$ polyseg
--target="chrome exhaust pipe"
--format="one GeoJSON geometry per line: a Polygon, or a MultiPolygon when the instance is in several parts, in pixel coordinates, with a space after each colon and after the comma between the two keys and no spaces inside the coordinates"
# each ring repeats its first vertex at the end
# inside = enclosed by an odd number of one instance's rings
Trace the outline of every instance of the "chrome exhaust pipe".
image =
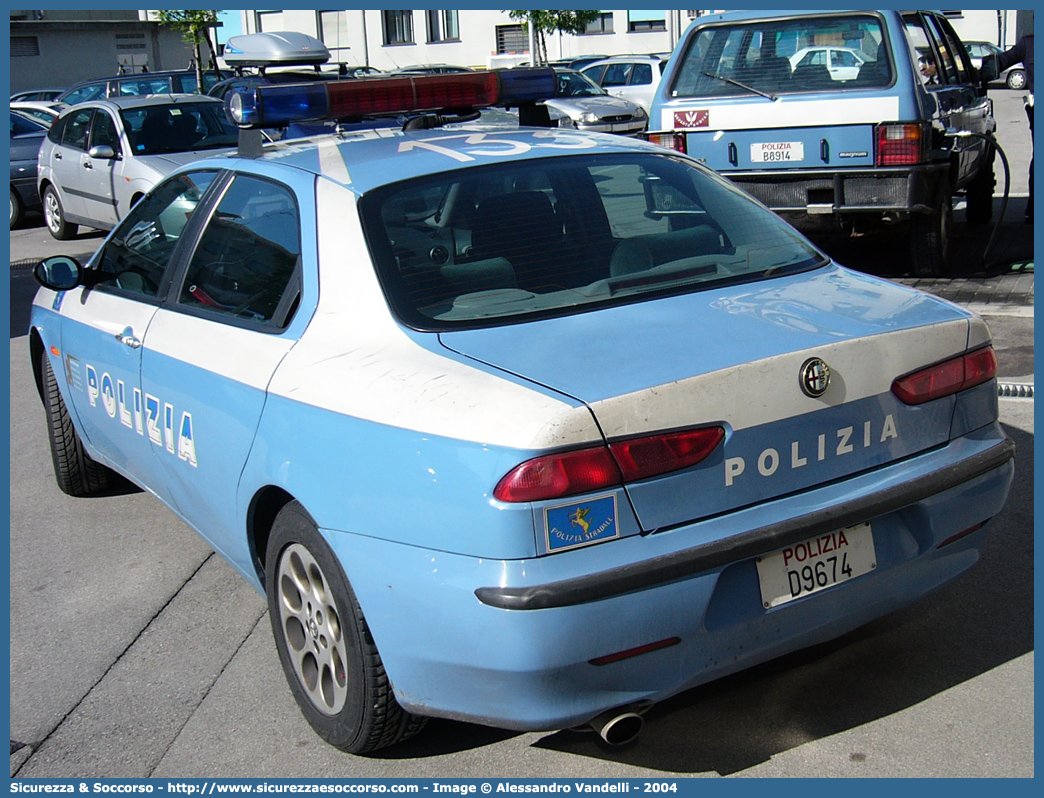
{"type": "Polygon", "coordinates": [[[628,744],[636,739],[644,727],[644,721],[640,714],[633,708],[626,707],[608,711],[594,718],[589,725],[609,746],[620,746],[628,744]]]}

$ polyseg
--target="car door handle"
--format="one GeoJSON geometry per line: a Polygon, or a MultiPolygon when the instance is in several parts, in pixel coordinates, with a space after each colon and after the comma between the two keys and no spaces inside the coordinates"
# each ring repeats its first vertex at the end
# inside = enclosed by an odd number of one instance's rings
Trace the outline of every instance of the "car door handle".
{"type": "Polygon", "coordinates": [[[63,157],[61,153],[55,150],[54,155],[54,159],[57,160],[62,160],[62,156],[63,157]]]}
{"type": "Polygon", "coordinates": [[[93,167],[92,162],[88,160],[83,163],[83,168],[88,169],[93,169],[93,167]]]}
{"type": "Polygon", "coordinates": [[[140,348],[141,342],[134,334],[132,328],[126,327],[124,331],[115,335],[116,340],[128,347],[134,349],[140,348]]]}

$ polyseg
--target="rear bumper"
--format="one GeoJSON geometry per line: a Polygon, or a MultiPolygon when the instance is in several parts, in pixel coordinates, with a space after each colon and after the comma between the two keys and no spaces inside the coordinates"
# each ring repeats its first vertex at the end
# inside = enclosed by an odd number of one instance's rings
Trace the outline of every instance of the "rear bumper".
{"type": "Polygon", "coordinates": [[[826,215],[843,213],[886,212],[930,213],[938,181],[949,172],[949,164],[912,167],[835,171],[825,170],[786,172],[777,170],[730,172],[722,173],[748,193],[776,212],[797,212],[826,215]]]}
{"type": "Polygon", "coordinates": [[[1007,439],[999,444],[957,463],[863,496],[841,505],[828,506],[805,515],[795,517],[642,562],[571,580],[528,587],[482,587],[475,591],[479,601],[494,607],[516,610],[529,610],[568,606],[593,601],[643,589],[725,566],[740,559],[749,559],[821,535],[885,515],[951,489],[1004,466],[1015,457],[1014,441],[1007,439]]]}
{"type": "Polygon", "coordinates": [[[479,560],[324,529],[356,591],[400,703],[412,712],[522,730],[556,729],[582,724],[603,711],[632,703],[658,701],[689,688],[808,645],[828,640],[907,604],[956,577],[978,560],[984,529],[939,546],[996,514],[1004,505],[1013,475],[1013,446],[994,424],[942,447],[894,465],[809,491],[674,529],[526,561],[479,560]],[[828,589],[767,610],[762,605],[754,556],[856,521],[871,520],[877,561],[874,571],[828,589]],[[592,660],[670,639],[671,646],[600,666],[592,660]]]}

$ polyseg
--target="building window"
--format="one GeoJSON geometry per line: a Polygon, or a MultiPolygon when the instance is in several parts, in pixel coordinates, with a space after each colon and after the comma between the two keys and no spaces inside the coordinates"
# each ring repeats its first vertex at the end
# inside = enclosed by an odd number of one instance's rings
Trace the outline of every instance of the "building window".
{"type": "Polygon", "coordinates": [[[458,17],[458,12],[454,10],[426,10],[427,42],[453,41],[459,40],[458,17]]]}
{"type": "Polygon", "coordinates": [[[12,36],[10,39],[10,57],[40,56],[38,38],[35,36],[12,36]]]}
{"type": "Polygon", "coordinates": [[[502,25],[496,27],[496,38],[497,54],[520,53],[528,51],[528,37],[522,25],[502,25]]]}
{"type": "Polygon", "coordinates": [[[282,18],[284,12],[271,10],[269,11],[259,11],[255,12],[256,27],[258,32],[265,32],[280,31],[284,30],[282,18]]]}
{"type": "Polygon", "coordinates": [[[613,18],[613,14],[610,10],[609,12],[599,12],[599,17],[588,24],[584,32],[586,34],[614,33],[613,18]]]}
{"type": "Polygon", "coordinates": [[[645,10],[639,11],[628,11],[628,32],[634,32],[661,31],[666,30],[665,11],[645,10]]]}
{"type": "Polygon", "coordinates": [[[348,15],[346,11],[322,10],[316,12],[318,37],[329,49],[345,49],[349,47],[348,30],[348,15]]]}
{"type": "Polygon", "coordinates": [[[392,10],[384,10],[382,14],[383,40],[385,45],[396,44],[414,44],[413,21],[413,12],[409,10],[396,11],[392,10]]]}

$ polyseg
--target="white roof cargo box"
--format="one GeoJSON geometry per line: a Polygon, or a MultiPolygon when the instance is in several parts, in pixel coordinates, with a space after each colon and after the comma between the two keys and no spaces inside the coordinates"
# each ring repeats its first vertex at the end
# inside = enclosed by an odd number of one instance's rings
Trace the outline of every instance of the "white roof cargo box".
{"type": "Polygon", "coordinates": [[[253,66],[258,67],[284,65],[314,65],[326,63],[330,58],[330,52],[321,41],[311,36],[296,32],[264,32],[230,37],[224,47],[223,57],[228,66],[253,66]]]}

